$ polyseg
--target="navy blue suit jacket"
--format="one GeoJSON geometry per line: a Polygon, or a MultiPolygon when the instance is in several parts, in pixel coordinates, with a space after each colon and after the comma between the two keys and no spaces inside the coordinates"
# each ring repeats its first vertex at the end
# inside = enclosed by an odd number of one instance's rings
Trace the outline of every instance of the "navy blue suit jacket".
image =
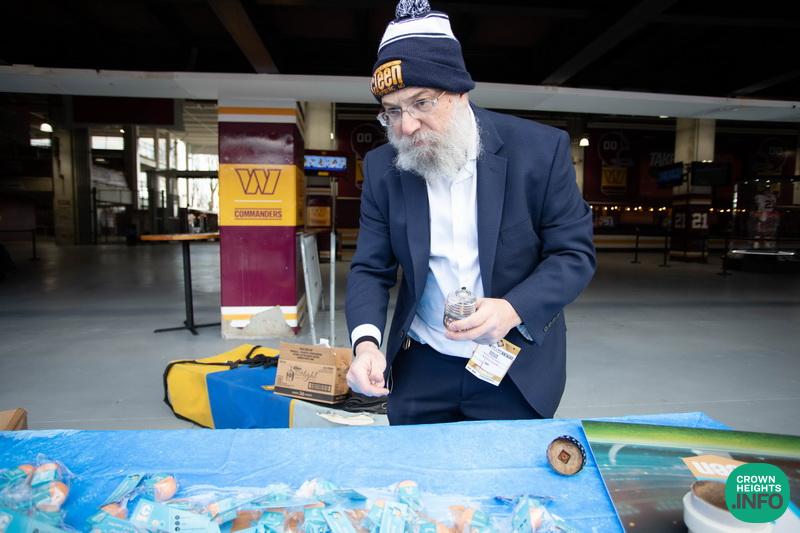
{"type": "MultiPolygon", "coordinates": [[[[515,327],[505,338],[522,349],[508,374],[535,410],[545,417],[553,416],[563,393],[566,377],[566,330],[562,309],[586,287],[595,270],[591,212],[577,188],[568,135],[561,130],[530,121],[473,107],[482,140],[482,152],[477,162],[477,216],[480,270],[485,296],[509,300],[534,341],[526,340],[515,327]]],[[[364,161],[360,229],[347,286],[346,315],[350,331],[360,324],[372,324],[385,331],[389,289],[396,284],[398,265],[403,272],[390,334],[384,343],[388,373],[411,323],[427,278],[430,247],[429,206],[425,181],[415,173],[398,170],[393,163],[396,152],[388,143],[368,153],[364,161]]]]}

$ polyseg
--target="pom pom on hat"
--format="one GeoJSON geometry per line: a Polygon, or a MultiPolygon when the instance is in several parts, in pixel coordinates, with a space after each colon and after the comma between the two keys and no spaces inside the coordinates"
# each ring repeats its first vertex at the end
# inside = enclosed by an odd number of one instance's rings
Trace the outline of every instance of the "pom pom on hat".
{"type": "Polygon", "coordinates": [[[395,15],[396,19],[401,19],[411,17],[420,17],[430,13],[431,9],[428,0],[400,0],[396,6],[395,15]]]}

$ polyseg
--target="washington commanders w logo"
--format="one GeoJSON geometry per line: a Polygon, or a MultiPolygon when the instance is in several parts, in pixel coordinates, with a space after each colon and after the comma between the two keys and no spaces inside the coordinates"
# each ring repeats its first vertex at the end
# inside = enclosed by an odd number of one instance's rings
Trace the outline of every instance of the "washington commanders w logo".
{"type": "Polygon", "coordinates": [[[242,168],[235,169],[244,193],[248,195],[270,195],[274,194],[281,174],[281,169],[272,169],[256,168],[254,169],[242,168]]]}

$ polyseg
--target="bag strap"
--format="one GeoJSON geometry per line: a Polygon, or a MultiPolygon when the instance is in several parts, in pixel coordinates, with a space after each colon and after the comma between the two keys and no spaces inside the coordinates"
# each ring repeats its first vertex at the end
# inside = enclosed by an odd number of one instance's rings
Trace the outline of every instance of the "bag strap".
{"type": "Polygon", "coordinates": [[[171,361],[165,369],[163,376],[164,401],[172,411],[175,416],[181,419],[196,423],[196,422],[181,415],[176,412],[169,398],[168,385],[168,377],[173,367],[182,364],[192,364],[206,366],[225,366],[230,369],[234,369],[241,365],[245,365],[251,368],[262,367],[266,369],[273,366],[277,366],[278,357],[270,357],[264,354],[257,354],[253,355],[256,350],[262,347],[261,345],[254,345],[244,358],[232,361],[216,362],[205,362],[194,360],[181,360],[171,361]]]}

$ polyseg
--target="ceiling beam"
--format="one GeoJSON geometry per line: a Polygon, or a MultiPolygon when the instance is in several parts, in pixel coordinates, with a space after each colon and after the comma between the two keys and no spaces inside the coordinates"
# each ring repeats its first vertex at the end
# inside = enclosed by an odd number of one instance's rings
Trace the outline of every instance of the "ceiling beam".
{"type": "Polygon", "coordinates": [[[800,77],[800,69],[795,69],[776,76],[760,81],[736,90],[731,93],[732,96],[740,96],[749,95],[780,84],[800,77]]]}
{"type": "Polygon", "coordinates": [[[240,0],[208,0],[211,7],[223,25],[232,37],[242,52],[253,67],[256,73],[263,74],[278,74],[278,70],[272,58],[254,27],[240,0]]]}
{"type": "Polygon", "coordinates": [[[622,17],[613,25],[542,81],[542,85],[561,85],[620,43],[626,38],[645,25],[673,4],[677,0],[644,0],[622,17]]]}
{"type": "Polygon", "coordinates": [[[795,29],[800,28],[800,22],[795,18],[788,17],[784,19],[764,18],[753,17],[749,18],[717,16],[679,15],[660,15],[654,18],[652,22],[659,23],[682,25],[693,25],[727,27],[760,28],[772,28],[795,29]]]}
{"type": "MultiPolygon", "coordinates": [[[[368,88],[368,76],[355,77],[218,73],[155,72],[44,68],[19,65],[15,66],[0,66],[0,102],[47,102],[47,95],[72,95],[152,97],[215,101],[224,95],[240,98],[277,98],[295,101],[330,101],[341,103],[377,105],[368,88]]],[[[512,111],[521,110],[525,111],[640,116],[661,116],[746,121],[800,123],[800,101],[751,98],[730,98],[622,91],[614,91],[478,82],[469,99],[480,106],[512,111]]]]}
{"type": "MultiPolygon", "coordinates": [[[[575,19],[586,19],[591,17],[593,12],[589,9],[532,6],[511,2],[474,3],[458,2],[447,2],[439,1],[433,8],[444,12],[450,15],[457,13],[465,13],[483,16],[534,16],[552,18],[575,19]]],[[[333,2],[329,0],[254,0],[256,4],[272,7],[311,8],[334,8],[342,10],[362,9],[369,10],[376,10],[384,9],[394,13],[394,2],[382,5],[374,0],[337,0],[333,2]]]]}
{"type": "MultiPolygon", "coordinates": [[[[567,8],[540,6],[531,6],[511,2],[473,3],[440,1],[432,8],[452,15],[458,13],[464,13],[485,16],[511,16],[515,17],[532,16],[559,19],[589,19],[593,13],[591,9],[567,8]]],[[[342,10],[351,10],[356,9],[394,12],[394,2],[382,5],[373,0],[337,0],[333,2],[329,0],[254,0],[255,4],[272,7],[307,8],[334,8],[342,10]]]]}

